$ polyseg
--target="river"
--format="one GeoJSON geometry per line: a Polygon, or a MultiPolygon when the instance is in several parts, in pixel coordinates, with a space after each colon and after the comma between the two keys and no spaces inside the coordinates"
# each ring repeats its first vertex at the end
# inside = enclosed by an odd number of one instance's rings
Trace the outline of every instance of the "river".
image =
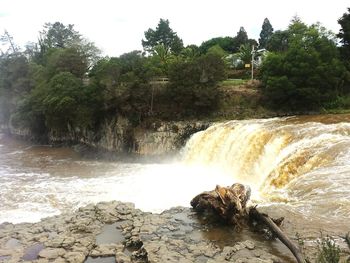
{"type": "Polygon", "coordinates": [[[200,192],[213,189],[216,184],[226,186],[238,181],[250,185],[252,189],[252,200],[261,207],[268,207],[271,211],[303,224],[305,228],[324,229],[339,233],[349,232],[348,222],[350,215],[350,115],[324,115],[256,120],[232,121],[214,124],[206,130],[193,135],[181,152],[181,158],[174,160],[164,160],[160,163],[132,162],[115,162],[85,159],[69,148],[32,145],[0,134],[0,222],[35,222],[45,217],[76,209],[89,203],[114,200],[133,202],[139,208],[145,211],[158,212],[174,206],[189,206],[190,199],[200,192]]]}

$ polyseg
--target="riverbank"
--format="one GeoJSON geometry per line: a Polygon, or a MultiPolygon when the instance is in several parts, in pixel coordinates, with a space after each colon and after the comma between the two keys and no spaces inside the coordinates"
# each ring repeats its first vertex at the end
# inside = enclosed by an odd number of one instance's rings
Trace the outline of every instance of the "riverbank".
{"type": "Polygon", "coordinates": [[[24,223],[15,225],[6,223],[0,225],[0,262],[63,262],[165,262],[272,262],[287,262],[290,257],[281,255],[277,256],[270,253],[266,247],[262,248],[253,240],[237,240],[234,231],[227,226],[214,226],[207,222],[206,218],[199,217],[188,208],[173,208],[160,214],[145,213],[137,209],[132,204],[117,202],[110,202],[90,205],[80,209],[74,213],[61,215],[44,219],[40,222],[32,224],[24,223]]]}
{"type": "MultiPolygon", "coordinates": [[[[264,240],[259,236],[246,230],[240,233],[236,232],[229,226],[221,225],[202,215],[197,214],[188,208],[178,207],[167,210],[160,214],[147,213],[134,208],[133,204],[114,201],[100,203],[81,208],[75,212],[43,219],[37,223],[26,223],[16,224],[4,223],[0,225],[0,262],[14,263],[19,262],[46,263],[50,262],[71,263],[141,262],[181,262],[185,263],[198,262],[214,263],[223,262],[252,262],[281,263],[294,262],[293,255],[277,241],[264,240]]],[[[296,243],[296,237],[291,236],[291,229],[295,230],[293,225],[287,219],[285,230],[296,243]]],[[[305,250],[312,260],[315,256],[315,242],[305,250]]]]}

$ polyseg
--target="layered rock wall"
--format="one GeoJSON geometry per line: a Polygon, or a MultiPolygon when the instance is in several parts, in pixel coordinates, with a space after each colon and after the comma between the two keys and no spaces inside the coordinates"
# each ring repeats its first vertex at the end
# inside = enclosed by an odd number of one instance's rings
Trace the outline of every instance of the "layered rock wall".
{"type": "MultiPolygon", "coordinates": [[[[126,118],[119,116],[103,120],[96,130],[88,129],[82,129],[70,127],[65,132],[53,131],[49,131],[47,135],[39,135],[46,138],[46,143],[55,144],[59,144],[63,143],[70,144],[75,144],[79,143],[93,148],[99,150],[117,153],[129,153],[149,156],[171,154],[177,152],[185,143],[188,138],[195,132],[206,129],[210,124],[207,122],[193,122],[189,121],[169,122],[158,121],[147,125],[141,125],[134,127],[126,118]]],[[[2,128],[2,130],[19,137],[32,140],[40,140],[39,136],[35,135],[27,128],[20,128],[10,125],[2,128]]]]}

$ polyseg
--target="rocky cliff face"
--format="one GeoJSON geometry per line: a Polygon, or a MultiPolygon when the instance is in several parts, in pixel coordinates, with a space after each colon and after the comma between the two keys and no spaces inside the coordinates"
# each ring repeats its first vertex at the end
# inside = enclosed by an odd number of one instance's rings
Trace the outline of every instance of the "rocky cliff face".
{"type": "Polygon", "coordinates": [[[135,129],[134,136],[135,145],[134,152],[141,155],[159,155],[173,153],[183,146],[187,140],[193,133],[206,129],[209,125],[209,123],[201,122],[189,122],[184,121],[180,122],[163,122],[153,123],[148,129],[140,128],[135,129]]]}
{"type": "MultiPolygon", "coordinates": [[[[134,154],[152,156],[170,154],[177,152],[185,143],[188,138],[194,133],[207,128],[210,124],[207,122],[192,121],[168,122],[157,121],[146,126],[144,125],[133,127],[129,120],[120,116],[116,116],[112,118],[103,120],[100,125],[95,131],[87,129],[82,130],[77,128],[68,127],[68,132],[64,132],[50,131],[47,135],[47,139],[48,143],[57,144],[66,143],[71,144],[75,144],[79,143],[94,149],[110,152],[121,153],[130,153],[134,154]]],[[[10,134],[27,139],[38,139],[28,128],[20,128],[9,125],[6,129],[10,134]]]]}

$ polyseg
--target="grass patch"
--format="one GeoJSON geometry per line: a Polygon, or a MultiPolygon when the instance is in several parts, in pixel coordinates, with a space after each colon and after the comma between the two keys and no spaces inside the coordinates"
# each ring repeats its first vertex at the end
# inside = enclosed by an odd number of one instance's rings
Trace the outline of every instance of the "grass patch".
{"type": "Polygon", "coordinates": [[[250,80],[242,79],[229,79],[225,80],[220,83],[221,85],[222,86],[226,86],[224,87],[231,86],[235,86],[244,85],[250,80]]]}
{"type": "Polygon", "coordinates": [[[321,239],[318,243],[318,252],[317,263],[339,263],[340,257],[340,250],[339,246],[337,246],[333,238],[332,238],[328,236],[326,237],[321,237],[321,239]]]}

